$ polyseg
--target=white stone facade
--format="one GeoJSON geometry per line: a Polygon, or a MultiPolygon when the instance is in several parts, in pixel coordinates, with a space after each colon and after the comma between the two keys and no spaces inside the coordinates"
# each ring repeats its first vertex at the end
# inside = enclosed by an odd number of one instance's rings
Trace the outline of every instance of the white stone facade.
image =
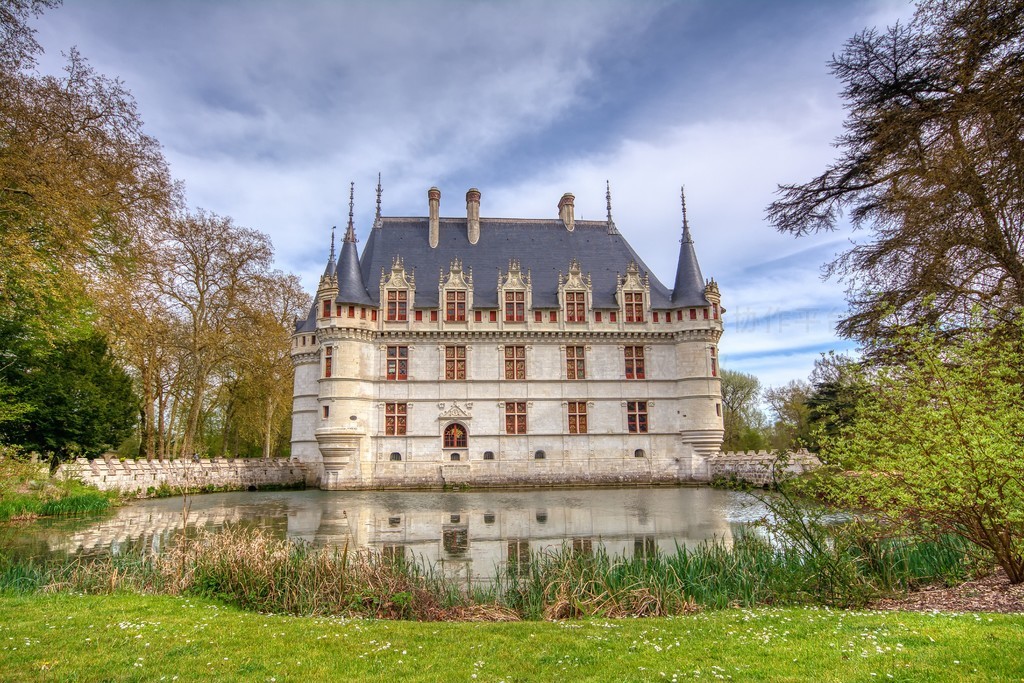
{"type": "MultiPolygon", "coordinates": [[[[527,265],[511,257],[483,305],[482,286],[454,253],[429,306],[419,307],[412,255],[396,254],[370,301],[354,304],[344,290],[345,251],[335,270],[332,257],[309,320],[297,325],[292,352],[295,368],[292,458],[305,464],[313,483],[325,489],[473,486],[578,485],[609,483],[671,483],[706,479],[705,458],[719,451],[723,432],[717,346],[723,328],[717,284],[702,286],[700,305],[673,305],[667,297],[652,296],[650,277],[634,262],[624,263],[607,301],[595,301],[585,259],[566,258],[557,279],[557,301],[539,302],[527,265]],[[465,306],[453,315],[446,305],[448,292],[463,292],[465,306]],[[390,292],[404,292],[404,315],[387,307],[390,292]],[[516,311],[512,292],[522,292],[522,314],[516,311]],[[465,431],[465,441],[445,433],[450,429],[465,431]]],[[[489,223],[481,218],[475,227],[480,246],[486,248],[489,223]]],[[[423,220],[432,249],[438,249],[434,226],[423,220]]],[[[583,221],[572,221],[576,233],[588,229],[583,221]]],[[[350,227],[348,240],[354,257],[354,233],[350,227]]],[[[390,229],[379,218],[375,231],[390,229]]]]}

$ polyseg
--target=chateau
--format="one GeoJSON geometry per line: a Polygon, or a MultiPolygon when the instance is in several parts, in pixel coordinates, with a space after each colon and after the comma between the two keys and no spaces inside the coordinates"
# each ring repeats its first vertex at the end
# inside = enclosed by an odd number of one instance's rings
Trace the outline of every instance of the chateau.
{"type": "Polygon", "coordinates": [[[296,322],[291,351],[295,368],[292,452],[323,489],[657,483],[708,480],[708,457],[719,452],[723,430],[717,345],[722,333],[722,308],[717,284],[702,277],[683,203],[680,248],[673,288],[661,284],[615,227],[609,193],[607,221],[575,220],[573,194],[562,195],[552,219],[480,218],[481,192],[468,190],[464,217],[440,217],[441,191],[429,189],[427,218],[382,217],[378,183],[376,220],[360,257],[350,208],[348,226],[336,261],[334,243],[308,318],[296,322]]]}

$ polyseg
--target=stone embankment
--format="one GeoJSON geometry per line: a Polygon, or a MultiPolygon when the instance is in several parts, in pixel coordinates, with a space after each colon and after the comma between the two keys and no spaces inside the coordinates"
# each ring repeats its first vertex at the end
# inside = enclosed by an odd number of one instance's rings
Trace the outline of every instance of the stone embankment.
{"type": "Polygon", "coordinates": [[[237,459],[215,458],[194,460],[180,459],[163,461],[129,460],[121,461],[115,458],[87,460],[83,457],[58,466],[55,477],[74,478],[103,490],[115,490],[143,495],[152,494],[163,488],[195,490],[239,490],[303,486],[306,480],[306,470],[302,464],[285,458],[261,459],[237,459]]]}
{"type": "Polygon", "coordinates": [[[819,467],[821,463],[817,456],[805,450],[788,453],[781,461],[778,453],[767,451],[725,452],[706,458],[710,480],[733,479],[757,486],[770,486],[776,478],[799,475],[819,467]]]}

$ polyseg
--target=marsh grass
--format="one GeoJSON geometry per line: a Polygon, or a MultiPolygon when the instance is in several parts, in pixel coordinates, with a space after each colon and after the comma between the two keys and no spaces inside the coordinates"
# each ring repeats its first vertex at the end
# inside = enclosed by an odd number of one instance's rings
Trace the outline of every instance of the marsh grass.
{"type": "Polygon", "coordinates": [[[315,547],[303,542],[278,539],[261,530],[228,527],[218,532],[202,532],[155,556],[141,553],[40,564],[12,561],[0,562],[0,589],[22,593],[71,591],[92,594],[123,592],[204,596],[254,611],[303,615],[336,615],[419,620],[498,620],[681,615],[704,609],[769,605],[803,605],[860,606],[869,600],[925,584],[962,578],[970,571],[970,558],[962,541],[952,538],[914,541],[891,539],[832,542],[828,548],[833,557],[826,564],[795,545],[780,546],[756,534],[741,534],[731,546],[716,540],[666,553],[653,552],[632,557],[612,556],[599,547],[585,553],[568,547],[535,553],[528,560],[504,565],[494,581],[467,589],[435,567],[370,551],[315,547]],[[837,591],[834,573],[842,572],[845,588],[837,591]]]}
{"type": "Polygon", "coordinates": [[[66,517],[93,514],[109,509],[118,496],[114,493],[101,491],[87,486],[76,480],[62,480],[49,478],[46,465],[12,457],[0,457],[0,522],[45,516],[54,517],[66,517]]]}

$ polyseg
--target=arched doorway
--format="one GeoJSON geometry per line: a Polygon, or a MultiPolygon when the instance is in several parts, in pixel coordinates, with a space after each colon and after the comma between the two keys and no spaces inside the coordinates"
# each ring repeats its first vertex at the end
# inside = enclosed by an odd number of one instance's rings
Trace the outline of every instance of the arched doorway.
{"type": "Polygon", "coordinates": [[[443,436],[443,448],[448,449],[467,449],[467,442],[468,432],[464,425],[456,422],[450,424],[444,429],[443,436]]]}

